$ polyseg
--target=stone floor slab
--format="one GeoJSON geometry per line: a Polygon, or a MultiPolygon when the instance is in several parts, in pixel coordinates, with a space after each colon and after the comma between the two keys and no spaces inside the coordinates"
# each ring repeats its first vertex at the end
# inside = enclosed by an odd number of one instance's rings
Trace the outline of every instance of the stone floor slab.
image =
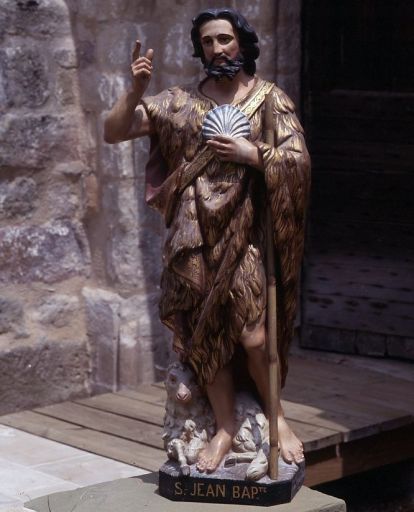
{"type": "Polygon", "coordinates": [[[125,478],[142,475],[147,473],[147,471],[96,455],[92,454],[86,454],[61,461],[36,465],[32,467],[43,473],[49,474],[73,483],[84,486],[105,482],[121,478],[125,478]]]}
{"type": "Polygon", "coordinates": [[[132,466],[34,435],[0,424],[0,512],[24,512],[23,502],[51,493],[62,491],[71,490],[88,485],[96,484],[116,479],[146,474],[146,470],[132,466]]]}
{"type": "Polygon", "coordinates": [[[25,466],[30,466],[45,463],[55,462],[75,456],[84,455],[85,452],[76,448],[36,436],[8,426],[0,425],[0,457],[25,466]]]}
{"type": "MultiPolygon", "coordinates": [[[[217,504],[175,502],[167,500],[158,494],[157,485],[158,473],[154,473],[138,477],[118,480],[88,487],[69,492],[65,492],[47,496],[25,503],[26,507],[37,512],[70,512],[76,509],[76,512],[114,512],[135,512],[140,509],[149,512],[217,512],[218,508],[217,504]]],[[[346,505],[342,500],[302,487],[291,503],[272,507],[245,506],[240,508],[245,512],[257,512],[267,510],[274,510],[278,512],[346,512],[346,505]]],[[[225,505],[219,504],[219,512],[234,512],[235,508],[233,505],[225,505]]]]}
{"type": "Polygon", "coordinates": [[[80,486],[71,482],[67,482],[63,480],[20,465],[0,458],[0,480],[1,492],[5,495],[13,498],[22,502],[49,493],[75,489],[80,486]]]}
{"type": "Polygon", "coordinates": [[[14,504],[19,502],[12,496],[7,495],[2,493],[0,493],[0,512],[6,505],[8,506],[12,506],[10,505],[14,504]]]}
{"type": "Polygon", "coordinates": [[[32,511],[28,509],[21,504],[16,502],[5,506],[4,507],[0,506],[0,512],[32,512],[32,511]]]}

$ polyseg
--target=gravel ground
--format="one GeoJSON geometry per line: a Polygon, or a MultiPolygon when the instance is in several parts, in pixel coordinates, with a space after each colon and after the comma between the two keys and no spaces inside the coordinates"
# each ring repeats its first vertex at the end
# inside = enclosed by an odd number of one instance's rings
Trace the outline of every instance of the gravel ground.
{"type": "Polygon", "coordinates": [[[414,459],[406,462],[387,466],[332,482],[314,487],[317,490],[336,497],[344,499],[347,504],[347,512],[414,512],[414,459]]]}

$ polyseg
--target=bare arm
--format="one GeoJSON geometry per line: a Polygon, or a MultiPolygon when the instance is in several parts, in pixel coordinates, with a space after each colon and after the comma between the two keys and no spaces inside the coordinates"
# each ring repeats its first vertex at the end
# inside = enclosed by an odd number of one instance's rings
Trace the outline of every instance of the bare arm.
{"type": "Polygon", "coordinates": [[[141,42],[137,40],[133,53],[133,61],[131,67],[133,78],[132,89],[120,97],[115,104],[106,118],[104,125],[104,141],[111,144],[152,134],[152,128],[151,123],[143,106],[138,104],[146,91],[151,78],[153,51],[152,49],[147,50],[145,57],[140,55],[141,42]]]}

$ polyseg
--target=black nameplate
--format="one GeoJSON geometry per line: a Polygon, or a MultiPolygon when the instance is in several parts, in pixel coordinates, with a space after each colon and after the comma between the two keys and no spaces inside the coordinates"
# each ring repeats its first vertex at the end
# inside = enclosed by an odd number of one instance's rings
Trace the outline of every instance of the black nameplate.
{"type": "Polygon", "coordinates": [[[291,478],[280,481],[270,481],[268,478],[266,483],[211,477],[201,474],[195,476],[193,472],[190,476],[172,474],[164,465],[159,472],[159,491],[162,496],[175,501],[186,501],[251,505],[268,506],[290,502],[304,481],[304,466],[299,468],[291,478]]]}

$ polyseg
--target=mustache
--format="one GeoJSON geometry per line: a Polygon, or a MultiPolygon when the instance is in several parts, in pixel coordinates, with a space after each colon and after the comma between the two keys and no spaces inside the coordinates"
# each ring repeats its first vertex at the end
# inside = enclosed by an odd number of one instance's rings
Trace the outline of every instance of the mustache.
{"type": "Polygon", "coordinates": [[[234,61],[224,54],[220,54],[222,55],[216,56],[207,64],[210,65],[215,64],[217,61],[222,60],[226,60],[224,61],[228,64],[232,64],[232,62],[234,61]]]}

